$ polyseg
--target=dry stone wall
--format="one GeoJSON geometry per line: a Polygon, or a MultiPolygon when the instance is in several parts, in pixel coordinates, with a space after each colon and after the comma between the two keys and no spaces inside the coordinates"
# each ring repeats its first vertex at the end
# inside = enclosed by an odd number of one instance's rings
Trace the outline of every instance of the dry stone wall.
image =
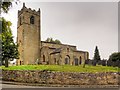
{"type": "Polygon", "coordinates": [[[3,79],[4,80],[11,81],[31,83],[47,84],[51,84],[68,85],[119,85],[120,83],[119,81],[120,73],[115,73],[111,72],[105,73],[79,73],[65,72],[61,72],[45,71],[41,71],[33,70],[29,71],[25,70],[21,71],[23,70],[4,70],[2,71],[3,79]]]}

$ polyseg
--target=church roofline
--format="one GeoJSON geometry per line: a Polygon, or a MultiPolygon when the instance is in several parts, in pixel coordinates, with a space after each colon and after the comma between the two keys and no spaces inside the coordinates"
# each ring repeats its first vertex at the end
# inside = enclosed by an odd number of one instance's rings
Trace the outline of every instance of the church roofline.
{"type": "MultiPolygon", "coordinates": [[[[57,44],[59,45],[70,46],[75,47],[77,46],[65,44],[57,44]]],[[[40,41],[44,43],[56,44],[57,43],[48,42],[44,41],[40,41]]]]}
{"type": "Polygon", "coordinates": [[[83,51],[77,50],[73,52],[77,52],[88,53],[88,51],[83,51]]]}

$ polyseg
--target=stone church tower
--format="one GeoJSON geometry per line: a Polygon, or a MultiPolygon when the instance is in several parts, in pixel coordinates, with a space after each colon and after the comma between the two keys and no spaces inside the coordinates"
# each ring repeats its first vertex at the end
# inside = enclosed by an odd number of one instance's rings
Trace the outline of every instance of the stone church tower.
{"type": "Polygon", "coordinates": [[[17,33],[17,41],[19,45],[19,48],[18,49],[20,54],[20,58],[17,61],[17,65],[22,65],[35,64],[35,62],[37,62],[40,58],[41,39],[40,32],[40,8],[38,11],[32,10],[31,9],[26,7],[24,2],[23,4],[23,8],[19,11],[18,12],[18,18],[17,33]]]}

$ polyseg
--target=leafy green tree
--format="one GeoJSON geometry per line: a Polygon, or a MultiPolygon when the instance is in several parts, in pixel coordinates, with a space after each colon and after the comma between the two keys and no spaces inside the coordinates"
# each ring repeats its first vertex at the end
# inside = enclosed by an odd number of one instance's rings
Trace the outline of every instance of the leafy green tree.
{"type": "Polygon", "coordinates": [[[7,13],[12,5],[12,1],[14,0],[9,1],[11,0],[8,0],[8,2],[4,2],[7,0],[3,0],[3,2],[0,2],[3,4],[0,4],[1,6],[1,11],[5,13],[7,13]]]}
{"type": "Polygon", "coordinates": [[[53,38],[50,38],[50,42],[54,43],[54,42],[53,38]]]}
{"type": "Polygon", "coordinates": [[[98,62],[99,61],[101,60],[99,53],[98,47],[96,46],[94,54],[94,59],[96,62],[97,64],[98,62]]]}
{"type": "MultiPolygon", "coordinates": [[[[2,64],[5,60],[5,67],[8,67],[8,60],[15,59],[17,59],[19,56],[18,50],[18,46],[15,42],[14,44],[12,33],[10,26],[11,26],[11,22],[10,21],[6,21],[4,18],[0,18],[0,30],[3,30],[1,31],[0,32],[0,47],[1,45],[0,50],[0,60],[2,64]]],[[[8,13],[9,10],[12,5],[12,2],[15,1],[13,2],[17,3],[17,0],[11,0],[7,0],[7,3],[6,0],[3,0],[0,4],[1,10],[0,14],[1,12],[5,13],[8,13]]]]}
{"type": "Polygon", "coordinates": [[[60,40],[56,39],[54,42],[57,44],[61,44],[60,40]]]}
{"type": "Polygon", "coordinates": [[[2,41],[1,45],[2,43],[2,50],[1,54],[0,52],[2,61],[1,60],[2,64],[5,60],[5,67],[8,67],[8,60],[18,59],[19,57],[18,49],[18,45],[15,43],[14,42],[11,30],[10,25],[11,27],[11,22],[10,21],[6,21],[3,17],[1,20],[3,21],[1,21],[2,23],[2,34],[1,32],[0,36],[2,39],[1,43],[2,41]]]}
{"type": "Polygon", "coordinates": [[[1,0],[0,2],[0,6],[1,12],[8,13],[9,10],[12,6],[12,2],[16,2],[14,3],[18,4],[19,0],[1,0]]]}
{"type": "Polygon", "coordinates": [[[61,44],[60,40],[56,39],[57,40],[53,40],[53,38],[48,38],[44,41],[53,43],[57,44],[61,44]]]}
{"type": "Polygon", "coordinates": [[[47,37],[46,42],[50,42],[50,38],[48,38],[47,37]]]}
{"type": "Polygon", "coordinates": [[[116,60],[120,61],[120,52],[114,52],[116,53],[112,53],[109,57],[109,61],[110,60],[114,62],[118,61],[116,60]]]}

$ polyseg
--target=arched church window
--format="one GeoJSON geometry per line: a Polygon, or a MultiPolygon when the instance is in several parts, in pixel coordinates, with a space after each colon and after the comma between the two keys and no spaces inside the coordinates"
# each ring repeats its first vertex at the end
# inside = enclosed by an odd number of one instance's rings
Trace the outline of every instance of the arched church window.
{"type": "Polygon", "coordinates": [[[34,24],[34,16],[31,16],[30,19],[30,24],[34,24]]]}
{"type": "Polygon", "coordinates": [[[22,65],[22,62],[20,60],[20,65],[22,65]]]}
{"type": "Polygon", "coordinates": [[[69,48],[67,48],[67,52],[69,52],[69,48]]]}
{"type": "Polygon", "coordinates": [[[75,65],[79,65],[78,60],[78,58],[76,58],[74,59],[75,65]]]}
{"type": "Polygon", "coordinates": [[[54,64],[56,64],[57,60],[56,62],[56,58],[54,58],[54,64]]]}
{"type": "Polygon", "coordinates": [[[80,59],[79,64],[81,64],[82,63],[82,59],[80,55],[80,59]]]}
{"type": "Polygon", "coordinates": [[[43,55],[43,62],[45,62],[45,55],[43,55]]]}
{"type": "Polygon", "coordinates": [[[65,56],[65,64],[70,64],[70,58],[67,54],[67,56],[65,56]]]}

